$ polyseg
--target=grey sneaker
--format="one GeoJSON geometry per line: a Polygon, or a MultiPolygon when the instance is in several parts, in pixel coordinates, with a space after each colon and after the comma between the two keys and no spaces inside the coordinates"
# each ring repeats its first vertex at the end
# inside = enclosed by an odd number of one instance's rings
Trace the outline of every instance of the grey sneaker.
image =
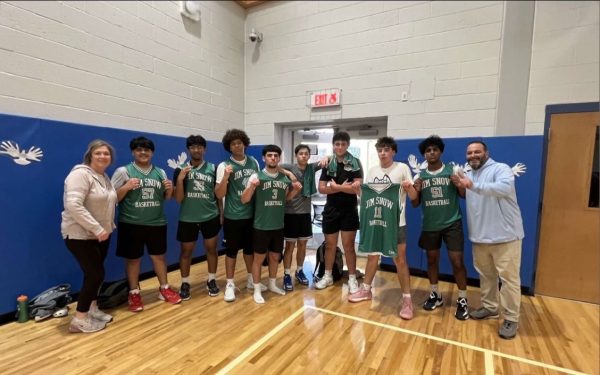
{"type": "Polygon", "coordinates": [[[94,310],[90,309],[87,314],[93,319],[103,322],[107,323],[112,321],[113,317],[110,315],[98,309],[94,310]]]}
{"type": "Polygon", "coordinates": [[[503,324],[499,330],[499,336],[504,339],[512,339],[516,336],[518,328],[518,323],[507,320],[504,320],[503,324]]]}
{"type": "Polygon", "coordinates": [[[90,333],[99,331],[105,328],[106,324],[105,322],[97,320],[92,318],[88,315],[85,319],[81,319],[74,317],[71,321],[69,327],[69,331],[72,333],[90,333]]]}
{"type": "Polygon", "coordinates": [[[474,319],[497,319],[499,316],[498,312],[493,312],[483,307],[481,307],[478,309],[470,312],[470,317],[474,319]]]}

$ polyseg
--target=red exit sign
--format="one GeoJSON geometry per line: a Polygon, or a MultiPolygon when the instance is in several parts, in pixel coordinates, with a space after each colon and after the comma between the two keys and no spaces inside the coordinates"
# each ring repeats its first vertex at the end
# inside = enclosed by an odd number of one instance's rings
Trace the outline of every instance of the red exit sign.
{"type": "Polygon", "coordinates": [[[311,108],[315,108],[335,106],[339,106],[341,103],[341,89],[326,89],[328,90],[317,91],[311,93],[311,100],[310,104],[311,108]]]}

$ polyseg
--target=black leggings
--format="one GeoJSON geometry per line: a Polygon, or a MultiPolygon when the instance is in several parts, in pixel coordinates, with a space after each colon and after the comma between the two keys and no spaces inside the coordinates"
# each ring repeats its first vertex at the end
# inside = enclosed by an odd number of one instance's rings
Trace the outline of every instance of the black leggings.
{"type": "Polygon", "coordinates": [[[85,240],[65,239],[65,243],[67,247],[74,256],[79,264],[84,274],[83,281],[78,300],[77,307],[77,311],[84,313],[89,311],[91,302],[97,299],[98,292],[104,279],[105,274],[104,267],[104,261],[107,255],[110,242],[110,237],[101,243],[97,240],[85,240]]]}

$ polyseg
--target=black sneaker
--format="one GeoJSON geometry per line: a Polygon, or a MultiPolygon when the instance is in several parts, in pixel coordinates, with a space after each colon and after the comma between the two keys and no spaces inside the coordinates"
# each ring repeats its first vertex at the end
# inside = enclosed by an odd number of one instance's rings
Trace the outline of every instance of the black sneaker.
{"type": "Polygon", "coordinates": [[[455,318],[459,320],[465,320],[469,319],[469,314],[467,300],[466,298],[458,298],[457,301],[457,309],[455,313],[455,318]]]}
{"type": "Polygon", "coordinates": [[[183,282],[180,287],[179,294],[182,300],[189,300],[191,297],[190,288],[190,284],[186,282],[183,282]]]}
{"type": "Polygon", "coordinates": [[[207,281],[207,288],[209,296],[213,297],[217,296],[220,292],[219,286],[218,288],[215,278],[211,280],[207,281]]]}
{"type": "Polygon", "coordinates": [[[434,310],[438,307],[443,305],[443,300],[441,296],[437,293],[433,291],[432,291],[428,299],[424,302],[423,307],[425,310],[430,311],[434,310]]]}

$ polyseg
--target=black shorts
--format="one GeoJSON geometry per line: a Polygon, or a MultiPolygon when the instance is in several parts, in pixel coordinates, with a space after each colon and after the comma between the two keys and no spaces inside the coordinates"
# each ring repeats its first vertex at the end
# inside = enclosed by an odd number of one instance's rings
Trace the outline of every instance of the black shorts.
{"type": "Polygon", "coordinates": [[[464,252],[464,235],[463,231],[462,220],[458,220],[442,230],[436,231],[422,231],[419,241],[419,247],[426,250],[439,250],[441,247],[442,239],[446,246],[449,251],[457,251],[464,252]]]}
{"type": "Polygon", "coordinates": [[[166,253],[167,245],[167,225],[155,226],[141,225],[119,222],[118,225],[116,255],[123,258],[130,259],[137,259],[143,257],[145,245],[150,255],[162,255],[166,253]]]}
{"type": "Polygon", "coordinates": [[[219,215],[214,218],[203,222],[185,222],[179,221],[178,225],[177,234],[177,241],[182,242],[193,242],[197,241],[199,236],[199,232],[201,232],[204,239],[210,239],[216,236],[219,232],[221,227],[219,215]]]}
{"type": "Polygon", "coordinates": [[[400,226],[398,229],[397,236],[397,244],[400,245],[402,244],[406,244],[407,238],[407,228],[405,224],[404,226],[400,226]]]}
{"type": "Polygon", "coordinates": [[[312,230],[311,213],[305,214],[284,214],[284,237],[286,241],[307,240],[312,238],[312,230]]]}
{"type": "Polygon", "coordinates": [[[232,251],[238,251],[239,249],[243,249],[243,253],[249,255],[253,254],[253,218],[248,219],[234,220],[224,218],[223,231],[224,229],[224,236],[226,243],[226,248],[232,251]]]}
{"type": "Polygon", "coordinates": [[[282,253],[284,246],[284,229],[270,230],[264,230],[254,229],[253,236],[253,241],[255,252],[259,254],[264,254],[268,252],[266,251],[273,252],[282,253]]]}
{"type": "Polygon", "coordinates": [[[341,208],[335,208],[327,204],[323,212],[322,231],[325,234],[332,234],[341,231],[355,231],[359,229],[359,221],[358,210],[356,206],[341,208]]]}

